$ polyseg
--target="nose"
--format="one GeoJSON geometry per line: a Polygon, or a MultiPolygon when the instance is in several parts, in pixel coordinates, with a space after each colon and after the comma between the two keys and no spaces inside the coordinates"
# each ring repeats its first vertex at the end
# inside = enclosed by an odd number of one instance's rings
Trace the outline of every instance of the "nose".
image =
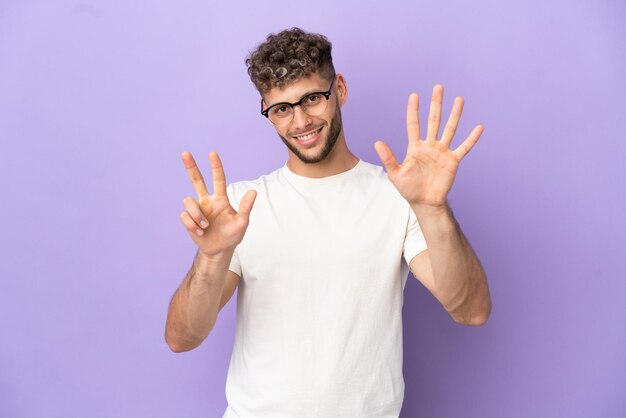
{"type": "Polygon", "coordinates": [[[310,125],[312,121],[310,116],[304,112],[301,106],[299,105],[293,107],[293,113],[292,127],[296,130],[300,131],[300,130],[305,128],[310,125]]]}

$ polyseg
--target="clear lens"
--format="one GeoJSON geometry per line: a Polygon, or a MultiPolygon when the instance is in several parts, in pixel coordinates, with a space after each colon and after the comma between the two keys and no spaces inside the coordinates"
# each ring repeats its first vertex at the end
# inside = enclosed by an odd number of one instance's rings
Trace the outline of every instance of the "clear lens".
{"type": "Polygon", "coordinates": [[[316,116],[320,114],[324,111],[326,107],[327,101],[324,96],[320,93],[315,93],[305,97],[302,101],[302,107],[304,112],[312,116],[316,116]]]}
{"type": "Polygon", "coordinates": [[[293,116],[293,108],[289,105],[284,105],[276,106],[269,110],[269,116],[272,121],[277,120],[277,121],[288,120],[293,116]]]}
{"type": "MultiPolygon", "coordinates": [[[[329,100],[321,93],[313,93],[301,99],[301,107],[304,112],[310,116],[319,116],[325,111],[329,100]]],[[[271,108],[268,115],[271,122],[277,125],[288,123],[292,120],[294,112],[294,108],[287,104],[283,104],[271,108]]]]}

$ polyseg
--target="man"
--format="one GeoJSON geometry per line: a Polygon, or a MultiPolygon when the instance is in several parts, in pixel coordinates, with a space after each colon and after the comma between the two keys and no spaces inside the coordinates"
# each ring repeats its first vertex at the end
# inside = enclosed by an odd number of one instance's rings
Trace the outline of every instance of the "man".
{"type": "Polygon", "coordinates": [[[485,274],[477,257],[454,218],[446,200],[460,162],[477,141],[483,129],[479,124],[456,150],[449,149],[464,103],[457,97],[442,136],[438,140],[443,86],[434,86],[425,140],[420,135],[417,94],[410,94],[407,110],[408,149],[402,165],[382,140],[373,144],[386,170],[357,158],[347,147],[340,110],[348,98],[346,79],[335,72],[331,56],[331,45],[325,37],[295,28],[268,37],[246,60],[248,71],[261,97],[261,110],[287,147],[289,158],[284,166],[253,181],[236,182],[228,187],[218,153],[209,153],[215,192],[211,196],[191,154],[184,151],[182,158],[199,198],[186,198],[181,219],[198,248],[193,265],[171,301],[166,326],[166,341],[174,352],[188,351],[200,345],[214,326],[219,312],[238,287],[236,336],[226,384],[228,406],[223,417],[398,417],[405,393],[402,371],[402,303],[408,268],[441,303],[455,321],[469,325],[482,325],[490,315],[491,303],[485,274]]]}

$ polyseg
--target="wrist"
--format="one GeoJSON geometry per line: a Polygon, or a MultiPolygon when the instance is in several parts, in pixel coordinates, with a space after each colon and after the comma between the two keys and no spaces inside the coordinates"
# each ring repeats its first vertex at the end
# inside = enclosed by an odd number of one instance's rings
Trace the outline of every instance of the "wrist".
{"type": "Polygon", "coordinates": [[[444,215],[449,213],[450,209],[447,200],[443,204],[439,205],[418,204],[414,203],[410,203],[410,205],[417,217],[436,217],[444,215]]]}
{"type": "Polygon", "coordinates": [[[222,250],[215,252],[206,252],[198,248],[197,257],[200,262],[207,263],[216,264],[220,264],[225,262],[229,263],[234,253],[234,248],[230,249],[222,250]]]}
{"type": "Polygon", "coordinates": [[[215,254],[207,254],[198,249],[191,268],[191,276],[195,279],[192,279],[207,284],[216,284],[222,286],[233,255],[234,249],[231,251],[220,252],[215,254]]]}

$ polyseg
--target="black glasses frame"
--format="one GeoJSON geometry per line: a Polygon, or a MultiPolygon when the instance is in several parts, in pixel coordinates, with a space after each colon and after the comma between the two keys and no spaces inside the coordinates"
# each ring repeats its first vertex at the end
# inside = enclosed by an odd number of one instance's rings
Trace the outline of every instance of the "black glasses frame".
{"type": "MultiPolygon", "coordinates": [[[[272,108],[285,105],[290,106],[293,110],[295,106],[301,106],[302,102],[307,98],[312,95],[319,94],[323,95],[326,99],[328,101],[330,97],[336,76],[337,75],[333,75],[333,79],[328,90],[324,92],[314,92],[304,95],[299,101],[292,103],[287,102],[283,102],[277,103],[271,106],[264,110],[260,110],[262,115],[269,119],[269,112],[272,108]]],[[[263,99],[261,99],[261,107],[263,107],[263,99]]]]}

